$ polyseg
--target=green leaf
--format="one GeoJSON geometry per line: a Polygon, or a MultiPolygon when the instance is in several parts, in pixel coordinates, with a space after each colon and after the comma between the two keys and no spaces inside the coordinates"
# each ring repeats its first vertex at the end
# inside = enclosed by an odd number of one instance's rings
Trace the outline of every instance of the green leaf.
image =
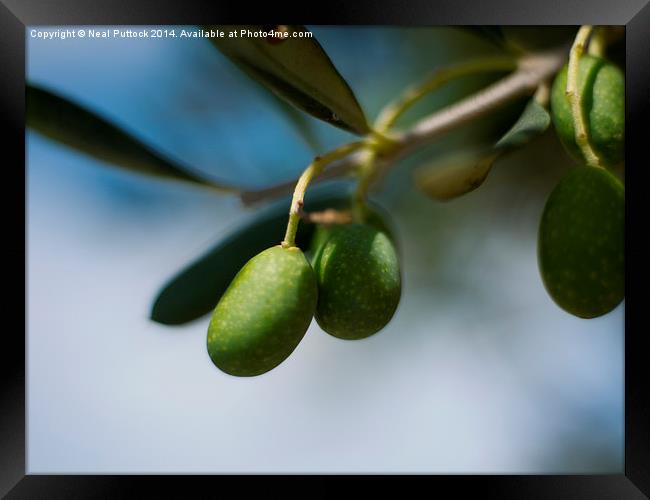
{"type": "MultiPolygon", "coordinates": [[[[287,226],[289,198],[254,216],[251,221],[237,229],[201,257],[174,276],[160,291],[152,307],[151,319],[159,323],[170,325],[183,324],[203,316],[212,311],[234,277],[247,261],[262,251],[281,242],[287,226]]],[[[329,193],[310,193],[305,202],[305,211],[322,210],[328,208],[339,208],[349,204],[349,196],[329,193]]],[[[302,221],[297,234],[296,245],[304,251],[308,250],[315,225],[302,221]]]]}
{"type": "Polygon", "coordinates": [[[26,85],[26,125],[47,137],[108,163],[136,173],[205,185],[230,191],[234,189],[221,186],[205,179],[183,166],[166,158],[125,131],[103,118],[73,102],[36,86],[26,85]]]}
{"type": "Polygon", "coordinates": [[[531,99],[518,120],[512,127],[495,145],[495,149],[500,150],[509,150],[521,147],[529,142],[534,138],[542,134],[550,125],[551,119],[547,110],[534,99],[531,99]]]}
{"type": "Polygon", "coordinates": [[[459,26],[458,28],[475,35],[483,39],[500,48],[507,48],[508,44],[507,40],[504,35],[502,29],[498,26],[459,26]]]}
{"type": "Polygon", "coordinates": [[[517,121],[501,138],[495,145],[483,151],[462,155],[456,155],[419,168],[414,173],[416,187],[427,196],[440,201],[447,201],[461,196],[474,190],[483,184],[496,160],[506,153],[523,146],[544,132],[548,127],[551,121],[549,112],[534,99],[531,99],[517,121]]]}
{"type": "Polygon", "coordinates": [[[283,116],[286,120],[293,128],[305,145],[310,148],[315,155],[322,152],[323,147],[314,126],[315,122],[313,118],[294,106],[284,99],[273,92],[269,92],[266,86],[242,73],[241,78],[242,85],[249,85],[256,94],[275,109],[279,115],[283,116]]]}
{"type": "Polygon", "coordinates": [[[506,25],[501,27],[503,36],[510,46],[518,50],[527,52],[548,50],[557,46],[568,44],[567,50],[576,34],[579,27],[575,25],[555,26],[528,26],[506,25]]]}
{"type": "Polygon", "coordinates": [[[369,132],[369,127],[361,107],[349,86],[337,70],[318,42],[314,37],[292,37],[292,33],[308,33],[307,29],[301,26],[286,26],[289,36],[283,39],[247,36],[229,37],[229,33],[244,30],[269,32],[272,28],[259,25],[235,26],[211,25],[203,28],[223,32],[225,36],[208,38],[219,50],[250,76],[263,84],[279,96],[300,109],[318,118],[343,129],[362,135],[369,132]]]}
{"type": "Polygon", "coordinates": [[[463,195],[479,187],[485,180],[499,153],[479,155],[475,153],[470,155],[454,156],[418,169],[415,173],[415,185],[421,192],[438,201],[447,201],[463,195]]]}

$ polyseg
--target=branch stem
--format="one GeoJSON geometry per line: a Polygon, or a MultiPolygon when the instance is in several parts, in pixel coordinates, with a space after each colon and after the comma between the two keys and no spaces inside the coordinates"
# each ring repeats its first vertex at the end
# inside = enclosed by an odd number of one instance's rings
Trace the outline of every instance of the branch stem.
{"type": "MultiPolygon", "coordinates": [[[[461,126],[474,119],[485,115],[517,98],[527,95],[533,95],[541,83],[552,77],[566,61],[569,48],[563,46],[555,50],[527,55],[518,61],[516,69],[507,76],[476,93],[442,109],[421,120],[405,133],[391,135],[392,142],[378,154],[376,171],[371,178],[373,183],[381,179],[386,171],[400,159],[437,139],[444,134],[461,126]]],[[[331,165],[319,178],[320,180],[341,177],[346,175],[364,161],[364,152],[354,149],[346,155],[338,155],[331,165]]],[[[284,194],[295,185],[292,181],[260,190],[245,192],[240,195],[243,202],[248,205],[284,194]]]]}
{"type": "MultiPolygon", "coordinates": [[[[449,82],[462,77],[481,73],[501,71],[510,71],[516,69],[517,61],[511,56],[494,56],[463,62],[439,69],[422,82],[408,88],[393,101],[384,107],[375,121],[373,129],[383,137],[404,113],[424,97],[449,82]]],[[[374,148],[364,152],[364,156],[359,165],[358,182],[353,199],[354,212],[357,219],[364,220],[364,206],[367,193],[376,177],[376,160],[379,151],[374,148]]],[[[390,152],[391,143],[384,143],[384,153],[390,152]]]]}
{"type": "Polygon", "coordinates": [[[359,141],[346,144],[321,156],[316,157],[312,162],[305,170],[296,183],[289,213],[289,219],[284,239],[281,243],[283,247],[288,248],[295,246],[295,238],[304,202],[305,191],[314,177],[318,176],[327,165],[334,161],[346,156],[355,151],[367,145],[366,141],[359,141]]]}
{"type": "Polygon", "coordinates": [[[603,27],[595,27],[592,33],[591,38],[589,42],[588,49],[588,54],[594,56],[599,57],[603,57],[605,52],[606,43],[604,29],[603,27]]]}
{"type": "Polygon", "coordinates": [[[359,169],[358,182],[353,197],[353,212],[356,219],[360,221],[364,220],[365,213],[364,208],[365,200],[372,180],[375,167],[375,160],[377,156],[377,151],[373,150],[368,150],[363,152],[364,154],[359,164],[359,169]]]}
{"type": "Polygon", "coordinates": [[[601,167],[599,158],[594,151],[590,143],[585,117],[581,106],[582,102],[581,90],[579,87],[579,66],[590,36],[593,31],[593,27],[589,25],[585,25],[580,28],[576,36],[570,52],[568,67],[566,93],[571,109],[575,134],[575,140],[589,166],[601,167]]]}
{"type": "Polygon", "coordinates": [[[417,123],[402,140],[409,149],[413,149],[429,142],[443,133],[447,132],[474,119],[487,114],[495,109],[520,97],[533,94],[537,89],[540,83],[551,77],[562,65],[566,57],[566,51],[562,50],[524,57],[519,61],[517,69],[509,75],[469,97],[447,107],[417,123]]]}
{"type": "Polygon", "coordinates": [[[468,61],[437,70],[426,80],[408,89],[394,101],[387,105],[380,113],[374,124],[375,129],[381,132],[389,130],[402,115],[420,99],[449,82],[458,78],[487,72],[506,71],[514,70],[517,65],[517,60],[510,56],[497,56],[468,61]]]}

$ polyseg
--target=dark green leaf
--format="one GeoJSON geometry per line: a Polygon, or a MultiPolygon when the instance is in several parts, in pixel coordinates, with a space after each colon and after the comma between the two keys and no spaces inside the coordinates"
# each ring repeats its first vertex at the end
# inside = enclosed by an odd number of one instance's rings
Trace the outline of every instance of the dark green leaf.
{"type": "Polygon", "coordinates": [[[473,34],[491,43],[500,48],[507,48],[507,41],[500,26],[461,26],[460,29],[473,34]]]}
{"type": "Polygon", "coordinates": [[[531,99],[518,120],[513,126],[495,145],[495,149],[500,150],[508,150],[518,148],[526,144],[531,140],[544,132],[550,124],[551,120],[550,116],[547,110],[534,99],[531,99]]]}
{"type": "Polygon", "coordinates": [[[547,50],[568,43],[567,50],[575,37],[578,27],[580,26],[573,25],[559,26],[528,26],[506,25],[501,27],[503,36],[511,47],[516,48],[520,51],[538,51],[547,50]]]}
{"type": "Polygon", "coordinates": [[[322,153],[323,148],[314,125],[315,121],[312,117],[303,112],[278,95],[269,91],[267,87],[254,79],[242,74],[242,85],[249,85],[256,94],[262,99],[270,104],[293,128],[305,145],[309,147],[315,155],[322,153]]]}
{"type": "MultiPolygon", "coordinates": [[[[159,293],[154,303],[151,313],[151,319],[157,322],[170,325],[183,324],[198,318],[212,311],[220,298],[234,277],[247,261],[262,251],[281,242],[287,225],[290,200],[287,199],[255,216],[252,221],[237,229],[196,261],[184,269],[167,283],[159,293]]],[[[309,193],[305,201],[305,211],[313,211],[344,206],[349,203],[349,196],[329,193],[309,193]]],[[[315,226],[302,221],[297,236],[296,245],[306,252],[315,226]]]]}
{"type": "Polygon", "coordinates": [[[183,166],[164,157],[122,129],[81,106],[41,88],[31,85],[26,86],[26,124],[43,135],[105,162],[137,173],[206,185],[216,188],[232,190],[206,180],[183,166]]]}
{"type": "Polygon", "coordinates": [[[295,106],[320,119],[351,132],[365,135],[369,130],[365,116],[350,87],[337,70],[314,36],[292,38],[292,33],[309,32],[303,26],[286,26],[289,36],[284,39],[257,37],[229,37],[228,33],[243,30],[270,32],[271,28],[259,25],[237,26],[209,25],[204,29],[225,32],[225,37],[211,37],[210,41],[246,73],[295,106]]]}

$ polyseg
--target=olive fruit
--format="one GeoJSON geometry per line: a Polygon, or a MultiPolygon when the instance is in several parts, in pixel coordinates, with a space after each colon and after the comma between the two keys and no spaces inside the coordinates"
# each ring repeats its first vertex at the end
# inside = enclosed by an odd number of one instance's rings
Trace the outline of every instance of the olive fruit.
{"type": "MultiPolygon", "coordinates": [[[[168,281],[157,297],[152,308],[151,317],[154,321],[168,325],[180,325],[196,319],[213,312],[217,303],[238,272],[249,260],[262,251],[277,243],[278,236],[284,233],[287,223],[287,204],[283,201],[255,214],[251,221],[240,226],[200,257],[168,281]]],[[[305,210],[312,211],[349,205],[349,195],[344,195],[334,192],[330,189],[321,190],[311,194],[305,205],[305,210]]],[[[302,249],[308,247],[316,225],[302,222],[296,236],[296,246],[302,249]]]]}
{"type": "MultiPolygon", "coordinates": [[[[399,247],[395,229],[387,214],[382,208],[374,204],[370,203],[364,206],[364,223],[386,234],[394,245],[399,255],[399,247]]],[[[308,253],[310,261],[313,265],[320,251],[327,240],[333,229],[337,225],[317,224],[315,228],[310,235],[311,239],[308,253]]]]}
{"type": "Polygon", "coordinates": [[[594,167],[576,167],[569,172],[555,188],[546,202],[541,221],[538,238],[538,258],[541,275],[545,286],[552,299],[562,308],[573,315],[583,318],[591,318],[603,315],[615,308],[624,299],[624,187],[616,177],[605,169],[594,167]]]}
{"type": "Polygon", "coordinates": [[[395,228],[392,223],[382,212],[370,209],[366,214],[365,223],[370,226],[385,234],[394,245],[398,254],[400,250],[398,246],[398,240],[396,235],[395,228]]]}
{"type": "Polygon", "coordinates": [[[332,232],[337,226],[322,224],[318,224],[315,229],[310,244],[310,263],[314,266],[325,244],[329,238],[332,232]]]}
{"type": "Polygon", "coordinates": [[[323,330],[336,337],[344,339],[359,339],[367,337],[381,330],[392,318],[397,308],[401,294],[401,278],[397,253],[391,239],[383,232],[368,224],[351,223],[327,228],[328,234],[325,241],[317,251],[313,263],[318,285],[318,303],[315,316],[318,323],[323,330]]]}
{"type": "Polygon", "coordinates": [[[291,354],[306,333],[315,311],[317,299],[317,286],[314,272],[301,250],[296,247],[287,248],[277,245],[263,251],[248,261],[237,274],[215,307],[208,330],[207,343],[208,352],[214,364],[224,372],[238,376],[253,376],[262,374],[277,366],[291,354]]]}
{"type": "MultiPolygon", "coordinates": [[[[624,106],[625,85],[623,73],[618,67],[602,58],[586,55],[579,60],[578,87],[582,97],[581,102],[590,143],[603,166],[614,166],[624,160],[624,106]]],[[[551,107],[553,123],[561,141],[569,153],[581,162],[584,162],[583,155],[576,143],[571,107],[566,92],[568,65],[565,65],[554,80],[551,95],[551,107]]]]}

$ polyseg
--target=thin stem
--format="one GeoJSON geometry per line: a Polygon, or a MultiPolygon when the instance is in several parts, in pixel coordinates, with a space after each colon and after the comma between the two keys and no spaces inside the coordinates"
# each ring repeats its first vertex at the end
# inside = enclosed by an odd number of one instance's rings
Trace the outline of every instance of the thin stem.
{"type": "Polygon", "coordinates": [[[201,186],[213,191],[218,194],[228,194],[241,195],[241,189],[233,187],[227,186],[218,185],[210,182],[206,182],[204,183],[200,183],[201,186]]]}
{"type": "MultiPolygon", "coordinates": [[[[515,70],[517,61],[510,56],[497,56],[464,62],[435,71],[431,76],[424,81],[407,89],[396,99],[383,108],[374,124],[374,130],[379,134],[385,134],[405,112],[425,96],[449,82],[462,77],[487,72],[515,70]]],[[[364,204],[369,189],[375,176],[375,170],[377,151],[372,150],[366,152],[359,169],[359,178],[354,197],[354,206],[355,216],[362,221],[364,214],[364,204]]],[[[389,150],[391,144],[385,144],[385,150],[389,150]]]]}
{"type": "Polygon", "coordinates": [[[345,210],[328,209],[318,212],[311,212],[309,213],[305,212],[301,213],[301,219],[314,223],[329,225],[338,224],[344,224],[352,222],[353,219],[351,210],[345,210]]]}
{"type": "MultiPolygon", "coordinates": [[[[253,191],[244,191],[240,193],[240,200],[246,206],[252,206],[263,201],[268,200],[276,199],[292,192],[296,185],[296,181],[293,180],[284,182],[265,188],[253,191]]],[[[315,182],[319,182],[343,177],[349,174],[359,163],[361,157],[359,153],[354,153],[335,162],[319,175],[315,182]]]]}
{"type": "Polygon", "coordinates": [[[586,122],[582,109],[582,97],[578,83],[579,77],[579,64],[584,52],[589,38],[594,28],[588,24],[580,28],[577,34],[570,52],[568,67],[566,93],[571,109],[575,133],[575,140],[589,166],[601,167],[599,158],[594,151],[590,143],[588,133],[586,122]]]}
{"type": "Polygon", "coordinates": [[[594,29],[589,42],[588,50],[588,54],[593,56],[600,57],[604,57],[606,42],[605,35],[603,27],[596,27],[594,29]]]}
{"type": "Polygon", "coordinates": [[[485,115],[517,98],[534,93],[541,82],[546,80],[559,70],[566,58],[566,50],[559,50],[551,52],[533,55],[524,58],[519,62],[518,69],[509,75],[469,97],[447,107],[415,124],[412,128],[402,139],[403,149],[410,151],[428,143],[442,134],[481,116],[485,115]]]}
{"type": "Polygon", "coordinates": [[[356,220],[361,222],[365,220],[365,202],[368,191],[374,177],[376,160],[377,156],[389,154],[395,148],[397,144],[395,140],[385,135],[386,128],[379,124],[375,128],[375,135],[366,150],[360,152],[360,156],[357,171],[357,185],[353,197],[353,213],[356,220]]]}
{"type": "Polygon", "coordinates": [[[359,166],[359,174],[357,186],[353,196],[353,211],[356,219],[358,220],[363,221],[365,214],[364,207],[366,196],[372,180],[375,165],[375,161],[377,154],[377,150],[366,150],[359,166]]]}
{"type": "Polygon", "coordinates": [[[295,247],[295,238],[304,201],[305,192],[312,179],[320,174],[325,167],[330,163],[348,155],[352,152],[368,145],[365,141],[359,141],[346,144],[322,156],[316,157],[299,178],[295,187],[289,214],[289,219],[284,239],[281,244],[284,248],[295,247]]]}
{"type": "Polygon", "coordinates": [[[550,98],[550,87],[549,82],[545,81],[540,83],[533,97],[534,100],[540,105],[547,108],[550,98]]]}
{"type": "Polygon", "coordinates": [[[465,62],[436,71],[430,78],[408,89],[394,101],[386,106],[375,121],[375,129],[380,132],[384,132],[391,128],[397,120],[403,114],[414,104],[432,91],[457,78],[486,72],[515,70],[517,62],[511,57],[499,56],[465,62]]]}

